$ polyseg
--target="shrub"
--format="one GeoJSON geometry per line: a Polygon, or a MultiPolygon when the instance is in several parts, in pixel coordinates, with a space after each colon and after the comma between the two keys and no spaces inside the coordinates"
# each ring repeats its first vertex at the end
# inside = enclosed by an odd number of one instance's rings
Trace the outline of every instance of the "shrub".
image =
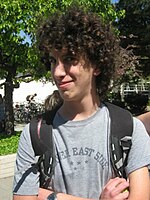
{"type": "Polygon", "coordinates": [[[17,151],[19,138],[20,138],[20,133],[22,132],[16,132],[15,134],[10,136],[1,134],[0,137],[0,155],[6,155],[14,153],[18,152],[17,151]]]}
{"type": "Polygon", "coordinates": [[[124,98],[127,109],[129,109],[131,112],[132,113],[136,115],[138,115],[144,113],[148,104],[149,99],[148,96],[149,95],[146,95],[138,93],[139,94],[134,93],[133,94],[129,94],[124,98]]]}

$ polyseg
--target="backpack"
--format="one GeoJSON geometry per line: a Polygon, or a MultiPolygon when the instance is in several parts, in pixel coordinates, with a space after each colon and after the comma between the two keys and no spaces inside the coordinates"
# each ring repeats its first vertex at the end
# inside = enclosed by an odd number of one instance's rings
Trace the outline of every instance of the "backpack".
{"type": "MultiPolygon", "coordinates": [[[[40,173],[40,187],[47,188],[51,180],[53,173],[54,173],[55,163],[54,147],[52,135],[52,125],[54,117],[58,109],[58,106],[56,109],[46,112],[39,116],[32,119],[30,123],[30,133],[32,145],[35,153],[35,156],[39,156],[38,162],[34,165],[40,173]]],[[[116,176],[126,178],[125,168],[127,164],[127,160],[130,148],[132,144],[131,141],[133,129],[133,118],[130,112],[122,108],[110,103],[106,102],[104,104],[106,105],[109,111],[111,120],[110,135],[110,151],[111,149],[110,156],[111,162],[115,175],[116,176]]]]}

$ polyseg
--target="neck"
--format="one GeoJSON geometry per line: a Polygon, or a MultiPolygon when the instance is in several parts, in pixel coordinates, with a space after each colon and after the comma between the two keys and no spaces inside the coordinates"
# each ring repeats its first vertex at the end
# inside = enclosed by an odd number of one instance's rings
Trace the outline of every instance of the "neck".
{"type": "Polygon", "coordinates": [[[100,105],[100,101],[98,95],[94,100],[92,99],[82,99],[82,100],[77,102],[71,101],[64,101],[63,105],[62,106],[59,111],[60,115],[61,115],[65,118],[69,120],[77,121],[78,120],[83,120],[89,117],[95,113],[100,105]]]}

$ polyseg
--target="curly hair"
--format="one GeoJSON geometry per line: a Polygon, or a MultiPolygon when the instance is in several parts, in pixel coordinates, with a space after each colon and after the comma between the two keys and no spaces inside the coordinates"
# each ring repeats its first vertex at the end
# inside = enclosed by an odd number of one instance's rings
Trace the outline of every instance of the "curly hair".
{"type": "Polygon", "coordinates": [[[116,60],[120,50],[118,38],[116,38],[114,31],[110,24],[105,24],[101,18],[97,15],[89,11],[88,12],[81,8],[76,6],[76,7],[72,6],[65,13],[59,14],[58,13],[50,17],[42,23],[38,30],[37,38],[40,51],[44,59],[45,65],[47,64],[50,65],[49,60],[49,54],[52,48],[54,48],[60,51],[62,48],[66,48],[70,52],[75,52],[81,55],[84,55],[91,64],[91,66],[95,66],[100,69],[100,75],[96,77],[96,83],[97,91],[101,97],[105,96],[108,90],[111,81],[116,70],[116,60]]]}

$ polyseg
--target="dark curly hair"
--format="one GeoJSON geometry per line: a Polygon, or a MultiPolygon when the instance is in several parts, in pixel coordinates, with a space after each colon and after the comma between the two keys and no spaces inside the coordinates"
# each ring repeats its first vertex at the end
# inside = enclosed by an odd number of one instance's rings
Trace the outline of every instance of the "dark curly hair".
{"type": "Polygon", "coordinates": [[[108,24],[104,23],[102,19],[97,15],[91,12],[85,10],[77,6],[73,6],[68,9],[65,13],[61,14],[56,14],[50,17],[43,22],[39,27],[37,34],[37,39],[40,51],[44,59],[45,65],[50,65],[49,60],[49,54],[52,48],[59,50],[66,47],[69,52],[75,52],[81,55],[84,55],[90,63],[100,69],[100,75],[96,77],[96,83],[97,91],[101,97],[105,96],[108,90],[111,81],[116,70],[116,61],[119,54],[120,49],[118,40],[115,35],[112,27],[108,24]]]}

